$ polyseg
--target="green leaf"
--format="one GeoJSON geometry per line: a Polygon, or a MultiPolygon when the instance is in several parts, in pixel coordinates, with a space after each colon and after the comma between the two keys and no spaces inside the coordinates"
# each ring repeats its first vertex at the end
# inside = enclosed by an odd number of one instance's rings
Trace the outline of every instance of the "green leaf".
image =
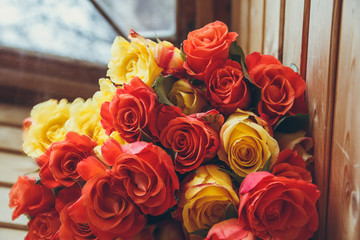
{"type": "Polygon", "coordinates": [[[244,179],[245,178],[241,177],[235,173],[231,171],[227,170],[223,168],[219,168],[218,170],[223,172],[227,174],[231,177],[240,185],[241,185],[241,184],[244,179]]]}
{"type": "Polygon", "coordinates": [[[140,141],[148,142],[152,142],[152,138],[146,133],[141,129],[140,130],[140,141]]]}
{"type": "Polygon", "coordinates": [[[207,235],[210,229],[211,228],[207,228],[203,229],[200,229],[195,231],[189,234],[191,234],[199,236],[204,239],[204,237],[205,239],[207,235]]]}
{"type": "Polygon", "coordinates": [[[252,109],[257,109],[258,104],[261,99],[261,95],[262,93],[260,88],[251,82],[249,80],[248,84],[251,94],[251,104],[249,108],[252,109]]]}
{"type": "Polygon", "coordinates": [[[243,75],[245,79],[246,79],[251,92],[251,104],[250,109],[256,109],[257,105],[261,98],[261,89],[254,84],[250,78],[247,70],[246,61],[245,55],[241,47],[235,41],[231,43],[229,51],[230,56],[231,60],[239,62],[242,68],[243,75]]]}
{"type": "Polygon", "coordinates": [[[238,211],[234,203],[235,202],[231,202],[230,205],[229,203],[225,210],[224,216],[224,220],[225,220],[233,218],[238,218],[238,211]]]}
{"type": "Polygon", "coordinates": [[[299,73],[298,67],[293,63],[290,64],[290,68],[291,68],[295,71],[293,72],[299,73]]]}
{"type": "Polygon", "coordinates": [[[291,115],[281,118],[278,122],[274,127],[274,132],[288,133],[292,133],[296,132],[300,130],[306,130],[308,126],[308,120],[309,122],[308,115],[309,114],[299,114],[295,115],[291,115]]]}
{"type": "Polygon", "coordinates": [[[270,156],[266,162],[265,163],[261,171],[265,171],[270,172],[271,162],[272,155],[270,155],[270,156]]]}
{"type": "Polygon", "coordinates": [[[38,176],[35,180],[35,183],[33,184],[37,185],[42,184],[41,181],[40,175],[39,178],[38,176]]]}
{"type": "Polygon", "coordinates": [[[182,58],[182,59],[185,63],[186,59],[186,54],[183,50],[183,44],[181,44],[180,47],[180,54],[182,58]]]}
{"type": "Polygon", "coordinates": [[[157,43],[161,43],[161,40],[160,39],[154,31],[154,33],[155,37],[157,41],[157,43]]]}
{"type": "Polygon", "coordinates": [[[163,103],[169,105],[175,105],[167,98],[168,94],[171,90],[173,85],[176,80],[176,78],[171,75],[164,76],[166,77],[161,76],[157,78],[152,86],[158,97],[160,103],[163,103]]]}

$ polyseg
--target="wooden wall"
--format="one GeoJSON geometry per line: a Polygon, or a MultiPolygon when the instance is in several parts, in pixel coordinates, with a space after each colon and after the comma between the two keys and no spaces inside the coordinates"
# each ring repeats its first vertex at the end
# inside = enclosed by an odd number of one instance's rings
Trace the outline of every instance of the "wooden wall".
{"type": "Polygon", "coordinates": [[[315,181],[322,194],[319,201],[320,226],[315,239],[327,239],[331,240],[348,239],[360,239],[360,154],[359,141],[360,131],[360,57],[360,1],[356,0],[298,0],[294,1],[286,0],[232,0],[232,30],[238,32],[240,36],[238,40],[246,54],[256,51],[276,56],[286,65],[295,64],[298,68],[300,73],[307,83],[306,99],[311,121],[310,126],[310,134],[315,140],[314,156],[315,160],[315,181]]]}

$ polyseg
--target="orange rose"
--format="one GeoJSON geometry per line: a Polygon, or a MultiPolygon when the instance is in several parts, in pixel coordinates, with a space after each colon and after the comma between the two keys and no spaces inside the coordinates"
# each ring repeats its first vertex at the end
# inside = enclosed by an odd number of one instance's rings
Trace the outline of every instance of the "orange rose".
{"type": "Polygon", "coordinates": [[[218,62],[212,66],[210,66],[216,68],[208,74],[206,74],[205,81],[207,86],[206,89],[206,96],[209,100],[212,106],[217,109],[222,113],[228,115],[232,113],[238,108],[245,110],[249,107],[251,99],[251,94],[246,82],[245,81],[241,67],[239,63],[231,60],[227,60],[223,65],[218,66],[218,62]]]}
{"type": "Polygon", "coordinates": [[[215,156],[219,145],[219,136],[214,130],[205,123],[193,117],[178,117],[171,120],[162,131],[160,137],[160,141],[164,147],[171,149],[177,153],[174,161],[175,169],[181,173],[192,171],[201,165],[204,161],[209,160],[215,156]]]}
{"type": "Polygon", "coordinates": [[[118,185],[123,187],[124,191],[141,210],[145,214],[156,215],[160,215],[176,204],[175,193],[179,188],[179,181],[174,169],[171,157],[161,148],[151,143],[143,142],[136,142],[125,145],[120,145],[115,139],[110,139],[102,146],[102,153],[105,161],[112,166],[111,172],[115,178],[119,181],[118,185]]]}
{"type": "Polygon", "coordinates": [[[157,96],[153,89],[149,87],[138,78],[134,77],[129,84],[124,84],[124,88],[119,88],[111,101],[103,103],[101,109],[101,115],[102,119],[101,122],[102,126],[105,130],[107,135],[109,135],[114,131],[118,131],[123,139],[128,142],[140,141],[141,132],[143,131],[150,135],[151,134],[149,128],[150,115],[157,103],[157,96]]]}
{"type": "Polygon", "coordinates": [[[289,149],[284,149],[286,150],[281,151],[276,162],[272,167],[272,173],[277,176],[282,176],[290,178],[298,179],[299,180],[301,179],[308,182],[312,182],[312,178],[311,174],[306,168],[304,159],[300,156],[298,155],[296,151],[293,151],[289,149]]]}
{"type": "Polygon", "coordinates": [[[74,216],[80,216],[80,218],[74,219],[78,222],[87,222],[95,235],[103,240],[112,240],[117,237],[132,237],[142,230],[146,223],[146,219],[127,196],[123,190],[119,181],[108,172],[104,172],[103,174],[97,175],[90,179],[84,186],[82,190],[82,196],[79,201],[72,205],[70,210],[74,216]]]}
{"type": "Polygon", "coordinates": [[[97,146],[97,142],[93,141],[88,137],[84,135],[80,135],[74,132],[69,132],[66,136],[65,140],[58,142],[53,143],[48,150],[44,154],[40,156],[38,162],[44,163],[40,170],[39,174],[41,179],[42,184],[43,184],[49,188],[53,188],[63,186],[69,187],[74,184],[80,179],[80,175],[78,173],[76,168],[78,163],[84,159],[90,156],[95,156],[95,152],[92,150],[97,146]]]}
{"type": "Polygon", "coordinates": [[[60,213],[60,219],[62,226],[61,224],[60,228],[58,232],[60,240],[61,239],[78,240],[97,239],[90,228],[89,224],[87,223],[80,223],[76,221],[71,217],[71,212],[67,208],[73,204],[70,202],[64,207],[60,213]]]}
{"type": "Polygon", "coordinates": [[[268,55],[262,55],[258,52],[254,52],[246,57],[246,62],[249,75],[252,80],[261,90],[261,99],[258,105],[258,110],[261,116],[268,121],[271,125],[275,124],[280,117],[288,113],[290,114],[305,113],[306,109],[304,99],[304,93],[306,86],[305,82],[298,73],[294,72],[290,67],[283,66],[275,57],[268,55]]]}
{"type": "Polygon", "coordinates": [[[316,207],[316,203],[321,193],[317,189],[316,185],[300,180],[282,177],[277,177],[268,172],[256,172],[248,174],[242,183],[239,192],[240,197],[239,214],[240,224],[244,224],[258,237],[262,239],[286,239],[303,240],[311,238],[318,226],[318,215],[316,207]]]}
{"type": "Polygon", "coordinates": [[[26,234],[25,240],[41,240],[54,239],[54,237],[58,230],[61,224],[59,219],[59,215],[57,211],[53,209],[53,211],[41,213],[35,216],[35,218],[31,219],[28,224],[29,230],[27,236],[26,234]]]}
{"type": "Polygon", "coordinates": [[[202,28],[193,31],[188,34],[188,38],[183,42],[183,49],[186,54],[186,62],[183,64],[189,74],[200,80],[204,80],[204,75],[207,71],[210,64],[214,59],[221,60],[226,60],[229,55],[229,49],[230,45],[236,38],[238,34],[234,32],[228,32],[228,27],[223,23],[219,21],[217,21],[208,24],[202,28]]]}
{"type": "Polygon", "coordinates": [[[32,217],[42,212],[44,212],[52,208],[55,202],[55,197],[51,190],[47,188],[40,184],[35,184],[35,179],[24,176],[18,178],[17,182],[13,186],[9,193],[9,207],[15,209],[12,215],[12,221],[18,217],[22,214],[26,214],[32,217]]]}

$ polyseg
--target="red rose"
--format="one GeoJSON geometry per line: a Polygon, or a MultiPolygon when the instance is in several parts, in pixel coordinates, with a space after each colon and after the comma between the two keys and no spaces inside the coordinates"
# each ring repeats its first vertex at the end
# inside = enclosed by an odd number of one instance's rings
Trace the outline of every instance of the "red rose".
{"type": "Polygon", "coordinates": [[[175,169],[181,173],[189,172],[200,166],[203,162],[212,158],[215,156],[219,145],[219,136],[212,128],[198,119],[190,117],[178,117],[171,120],[163,130],[160,136],[160,141],[164,147],[171,149],[177,153],[174,161],[175,169]]]}
{"type": "Polygon", "coordinates": [[[285,149],[279,153],[278,159],[276,163],[272,166],[272,173],[277,176],[281,176],[285,177],[292,178],[299,180],[303,180],[308,182],[310,183],[312,182],[312,178],[311,174],[306,168],[304,159],[300,156],[298,156],[297,152],[289,149],[285,149]]]}
{"type": "Polygon", "coordinates": [[[78,163],[84,159],[90,156],[94,156],[95,154],[93,150],[98,144],[85,135],[80,135],[74,132],[68,132],[66,136],[65,140],[58,142],[53,143],[50,147],[44,154],[41,158],[48,160],[43,160],[45,163],[41,168],[39,173],[42,183],[49,188],[53,188],[63,186],[68,187],[74,184],[80,177],[78,173],[76,168],[78,163]]]}
{"type": "Polygon", "coordinates": [[[186,54],[186,62],[183,64],[188,73],[198,79],[202,80],[204,79],[204,75],[207,71],[210,64],[214,59],[219,60],[226,60],[229,55],[229,49],[230,45],[236,38],[238,34],[234,32],[228,32],[228,27],[223,23],[219,21],[217,21],[208,24],[202,28],[193,31],[188,34],[188,38],[183,42],[183,49],[186,54]]]}
{"type": "Polygon", "coordinates": [[[171,157],[161,148],[150,143],[142,142],[137,142],[126,145],[121,145],[113,139],[109,139],[104,145],[102,149],[104,160],[110,164],[114,162],[111,172],[120,182],[127,194],[140,209],[144,214],[159,215],[163,213],[176,204],[175,191],[179,189],[179,182],[175,172],[171,157]]]}
{"type": "Polygon", "coordinates": [[[60,213],[60,217],[61,225],[59,230],[58,233],[60,239],[75,240],[81,240],[96,239],[96,237],[93,233],[88,223],[80,223],[76,221],[71,217],[71,213],[68,208],[68,207],[72,205],[71,201],[64,207],[60,213]]]}
{"type": "Polygon", "coordinates": [[[77,201],[81,196],[81,189],[79,185],[77,184],[75,184],[70,187],[61,189],[57,194],[56,196],[55,205],[56,210],[60,213],[63,208],[69,203],[77,201]]]}
{"type": "Polygon", "coordinates": [[[203,240],[255,240],[255,236],[249,231],[245,230],[244,226],[239,223],[238,219],[234,218],[226,220],[225,220],[214,225],[211,228],[207,235],[207,237],[203,240]]]}
{"type": "Polygon", "coordinates": [[[283,66],[275,57],[268,55],[262,55],[258,52],[254,52],[246,57],[246,63],[248,68],[249,76],[256,85],[261,88],[262,95],[258,107],[259,113],[267,119],[272,126],[280,117],[288,113],[290,114],[305,113],[306,109],[304,99],[304,93],[306,86],[305,82],[298,73],[294,72],[290,67],[283,66]]]}
{"type": "Polygon", "coordinates": [[[243,78],[243,73],[241,67],[239,63],[231,60],[227,60],[222,66],[217,64],[213,66],[215,69],[206,74],[205,81],[207,86],[206,95],[210,102],[213,107],[217,109],[221,112],[227,115],[231,114],[238,108],[245,110],[249,107],[250,102],[251,98],[250,92],[244,79],[243,78]]]}
{"type": "Polygon", "coordinates": [[[184,116],[186,116],[179,107],[166,105],[164,104],[159,104],[159,105],[155,107],[153,111],[151,112],[150,121],[150,130],[152,135],[158,139],[160,136],[160,134],[163,129],[169,122],[171,120],[177,117],[184,116]]]}
{"type": "Polygon", "coordinates": [[[311,238],[318,226],[318,213],[315,205],[321,193],[317,189],[316,185],[301,180],[297,180],[283,177],[277,177],[267,172],[255,172],[247,175],[242,184],[239,191],[240,196],[239,215],[240,224],[244,224],[258,237],[262,239],[289,239],[302,240],[311,238]]]}
{"type": "Polygon", "coordinates": [[[12,221],[18,217],[22,214],[26,214],[32,217],[42,212],[48,211],[50,209],[54,206],[55,197],[51,190],[45,187],[40,184],[35,184],[35,178],[29,178],[26,176],[18,177],[17,181],[12,187],[9,193],[9,208],[15,208],[12,214],[12,221]]]}
{"type": "Polygon", "coordinates": [[[110,135],[114,130],[118,131],[123,139],[128,142],[140,141],[141,131],[150,134],[149,128],[150,114],[153,110],[157,101],[157,96],[155,92],[137,77],[136,77],[131,80],[130,84],[124,84],[124,88],[119,88],[110,102],[103,103],[100,113],[102,117],[101,123],[107,134],[110,135]]]}
{"type": "Polygon", "coordinates": [[[61,224],[59,219],[59,215],[57,211],[53,210],[54,211],[40,213],[30,220],[28,224],[29,229],[28,233],[25,238],[25,240],[38,240],[53,239],[53,238],[57,232],[61,224]]]}
{"type": "Polygon", "coordinates": [[[112,240],[117,237],[131,237],[137,234],[146,225],[146,218],[139,211],[127,196],[118,180],[113,177],[110,173],[104,172],[103,174],[94,176],[84,186],[82,190],[82,196],[78,202],[71,206],[71,210],[74,220],[78,222],[87,222],[95,235],[103,240],[112,240]]]}

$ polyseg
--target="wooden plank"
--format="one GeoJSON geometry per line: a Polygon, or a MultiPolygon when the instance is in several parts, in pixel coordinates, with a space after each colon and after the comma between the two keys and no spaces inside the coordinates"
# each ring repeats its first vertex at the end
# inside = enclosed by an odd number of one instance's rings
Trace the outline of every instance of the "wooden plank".
{"type": "Polygon", "coordinates": [[[20,230],[8,228],[0,227],[0,240],[7,240],[12,239],[16,240],[20,239],[24,239],[27,234],[27,231],[23,230],[20,230]]]}
{"type": "Polygon", "coordinates": [[[22,152],[22,131],[20,128],[16,127],[8,126],[4,125],[0,125],[0,149],[6,151],[16,152],[21,154],[22,152]]]}
{"type": "Polygon", "coordinates": [[[265,5],[264,37],[264,41],[263,52],[265,54],[272,55],[277,58],[279,58],[280,48],[280,39],[281,17],[281,0],[266,0],[265,5]]]}
{"type": "Polygon", "coordinates": [[[341,25],[339,48],[336,92],[334,122],[330,177],[327,231],[327,239],[360,239],[360,139],[359,141],[360,127],[360,107],[359,103],[360,99],[359,95],[360,87],[360,27],[360,2],[357,0],[344,0],[342,4],[341,25]]]}
{"type": "MultiPolygon", "coordinates": [[[[4,166],[0,169],[0,185],[3,185],[10,186],[17,181],[18,176],[20,176],[24,175],[28,173],[31,173],[38,169],[37,165],[33,159],[26,156],[15,154],[3,152],[0,151],[0,166],[4,166]]],[[[31,176],[35,177],[38,175],[35,173],[28,175],[31,176]]]]}
{"type": "Polygon", "coordinates": [[[233,30],[239,34],[238,40],[238,43],[242,48],[246,56],[247,55],[249,54],[249,35],[250,17],[249,8],[250,4],[250,0],[236,0],[239,1],[238,9],[235,9],[232,14],[234,15],[238,15],[239,21],[239,29],[235,29],[233,30]]]}
{"type": "Polygon", "coordinates": [[[214,5],[213,0],[196,0],[196,22],[195,26],[196,28],[200,28],[202,27],[208,23],[212,22],[214,18],[214,5]]]}
{"type": "Polygon", "coordinates": [[[328,2],[317,0],[312,0],[311,4],[309,28],[309,35],[306,78],[307,88],[306,95],[310,117],[310,128],[309,134],[314,138],[315,146],[314,157],[315,161],[314,165],[315,173],[314,179],[321,193],[319,201],[319,217],[320,221],[318,233],[318,239],[325,239],[327,210],[328,189],[329,167],[330,162],[331,142],[334,94],[335,82],[335,72],[336,68],[335,63],[337,47],[337,41],[332,40],[334,34],[338,35],[338,22],[331,23],[334,16],[336,17],[333,11],[335,5],[333,1],[328,2]]]}
{"type": "Polygon", "coordinates": [[[26,107],[1,103],[0,104],[0,124],[11,125],[17,126],[21,127],[24,119],[30,116],[30,113],[31,109],[26,107]]]}
{"type": "Polygon", "coordinates": [[[300,69],[301,58],[302,40],[303,25],[304,5],[304,0],[296,0],[298,1],[287,0],[285,4],[284,32],[283,41],[283,65],[289,66],[293,63],[300,69]]]}
{"type": "Polygon", "coordinates": [[[67,98],[71,100],[77,97],[89,98],[98,88],[98,79],[106,76],[106,66],[56,56],[0,46],[0,100],[4,102],[15,103],[22,105],[34,105],[33,99],[37,99],[40,95],[40,102],[51,98],[67,98]]]}
{"type": "Polygon", "coordinates": [[[19,216],[16,220],[12,221],[11,219],[12,211],[8,206],[9,202],[9,198],[8,193],[9,195],[10,188],[1,187],[0,185],[0,226],[8,226],[12,224],[16,224],[24,227],[24,229],[28,221],[27,217],[23,215],[19,216]]]}
{"type": "Polygon", "coordinates": [[[257,52],[263,53],[263,47],[264,25],[264,0],[251,0],[250,3],[249,10],[250,14],[249,23],[249,32],[248,30],[249,38],[249,46],[248,53],[257,52]]]}

